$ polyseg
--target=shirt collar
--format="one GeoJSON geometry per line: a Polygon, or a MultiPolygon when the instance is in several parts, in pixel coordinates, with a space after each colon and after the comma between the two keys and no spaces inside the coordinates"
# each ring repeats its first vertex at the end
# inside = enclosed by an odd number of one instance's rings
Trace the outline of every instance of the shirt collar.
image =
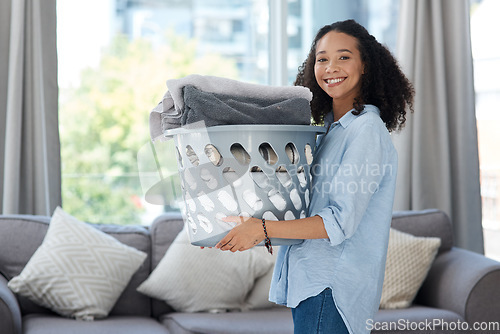
{"type": "Polygon", "coordinates": [[[332,126],[339,124],[344,128],[347,128],[351,122],[359,116],[368,112],[374,112],[378,114],[376,115],[380,115],[380,111],[376,106],[367,104],[368,105],[365,105],[363,110],[359,115],[355,115],[351,112],[354,111],[354,108],[352,109],[343,116],[337,121],[333,123],[333,112],[331,112],[324,117],[325,128],[329,129],[332,126]]]}

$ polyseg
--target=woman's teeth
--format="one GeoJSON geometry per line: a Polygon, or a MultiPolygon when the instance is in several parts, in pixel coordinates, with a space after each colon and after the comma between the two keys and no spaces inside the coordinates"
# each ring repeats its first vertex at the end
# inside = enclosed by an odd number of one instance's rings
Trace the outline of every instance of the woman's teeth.
{"type": "Polygon", "coordinates": [[[328,79],[326,80],[328,84],[333,84],[338,83],[344,80],[344,78],[338,78],[334,79],[328,79]]]}

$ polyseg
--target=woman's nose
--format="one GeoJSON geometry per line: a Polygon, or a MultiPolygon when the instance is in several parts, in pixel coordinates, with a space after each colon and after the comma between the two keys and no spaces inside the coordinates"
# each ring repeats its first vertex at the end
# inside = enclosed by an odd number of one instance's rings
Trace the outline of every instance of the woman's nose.
{"type": "Polygon", "coordinates": [[[336,64],[332,63],[328,64],[328,65],[326,69],[326,73],[327,72],[331,73],[336,71],[337,69],[337,68],[336,64]]]}

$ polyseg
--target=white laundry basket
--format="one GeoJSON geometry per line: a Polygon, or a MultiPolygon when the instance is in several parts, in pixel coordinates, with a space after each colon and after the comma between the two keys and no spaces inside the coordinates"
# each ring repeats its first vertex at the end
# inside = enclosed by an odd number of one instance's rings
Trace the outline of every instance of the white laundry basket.
{"type": "MultiPolygon", "coordinates": [[[[182,128],[164,131],[165,136],[173,136],[175,143],[184,201],[183,215],[188,227],[190,239],[193,245],[211,247],[220,241],[235,224],[224,222],[220,219],[230,215],[247,216],[272,220],[287,220],[305,217],[309,203],[310,166],[315,145],[316,134],[325,132],[324,128],[304,125],[225,125],[198,129],[186,129],[182,128]]],[[[278,239],[271,239],[273,245],[292,244],[302,240],[278,239]]]]}

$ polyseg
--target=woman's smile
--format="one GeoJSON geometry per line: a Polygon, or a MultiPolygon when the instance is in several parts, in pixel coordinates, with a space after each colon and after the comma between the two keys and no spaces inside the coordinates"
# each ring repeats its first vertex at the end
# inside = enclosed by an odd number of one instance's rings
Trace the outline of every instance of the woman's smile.
{"type": "Polygon", "coordinates": [[[330,79],[326,79],[325,82],[330,86],[328,87],[332,87],[341,83],[347,78],[344,77],[340,77],[338,78],[330,79]]]}

